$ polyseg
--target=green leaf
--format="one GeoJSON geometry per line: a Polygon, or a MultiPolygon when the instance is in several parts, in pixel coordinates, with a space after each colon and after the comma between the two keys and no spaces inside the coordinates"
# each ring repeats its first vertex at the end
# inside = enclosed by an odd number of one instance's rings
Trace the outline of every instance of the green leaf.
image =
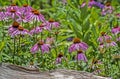
{"type": "Polygon", "coordinates": [[[0,43],[0,53],[2,51],[5,45],[5,42],[4,41],[0,43]]]}

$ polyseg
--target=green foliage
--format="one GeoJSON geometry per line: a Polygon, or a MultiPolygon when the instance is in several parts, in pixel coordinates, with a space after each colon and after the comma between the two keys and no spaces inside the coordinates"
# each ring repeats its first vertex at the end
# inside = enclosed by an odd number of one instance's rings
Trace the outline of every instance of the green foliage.
{"type": "MultiPolygon", "coordinates": [[[[115,79],[119,78],[120,74],[119,75],[120,69],[120,58],[115,58],[114,54],[115,55],[119,55],[120,53],[120,42],[118,41],[116,42],[116,37],[120,37],[120,34],[116,35],[112,34],[111,32],[111,28],[112,28],[118,24],[119,26],[119,19],[116,18],[115,14],[120,12],[119,0],[112,0],[111,3],[113,6],[115,10],[112,14],[108,14],[104,16],[101,15],[101,9],[95,6],[91,8],[88,7],[87,3],[88,4],[89,0],[66,0],[68,2],[65,4],[58,0],[14,0],[12,1],[13,2],[0,0],[0,6],[3,7],[10,5],[11,3],[15,3],[20,6],[24,4],[28,4],[32,6],[34,8],[38,10],[45,16],[45,17],[47,21],[50,17],[59,22],[60,22],[60,28],[58,29],[54,29],[50,32],[46,31],[41,32],[43,33],[37,34],[37,40],[35,35],[33,38],[29,36],[25,36],[24,38],[21,38],[21,36],[16,36],[15,40],[8,35],[8,31],[9,25],[13,24],[12,23],[12,20],[8,21],[1,21],[0,24],[0,32],[1,30],[0,37],[0,62],[7,62],[19,65],[23,65],[24,66],[28,65],[32,62],[38,66],[42,70],[49,70],[57,68],[63,68],[93,72],[94,72],[98,69],[102,70],[97,75],[105,76],[107,77],[111,77],[115,79]],[[88,44],[90,46],[89,47],[85,53],[88,59],[88,62],[86,63],[82,61],[77,61],[76,58],[77,53],[75,52],[71,53],[67,50],[72,43],[72,41],[67,41],[68,38],[74,38],[76,37],[80,38],[80,40],[88,44]],[[31,54],[30,50],[33,45],[37,43],[40,38],[42,37],[43,41],[44,40],[50,35],[55,38],[55,39],[51,47],[52,48],[49,53],[42,54],[41,50],[35,54],[31,54]],[[100,42],[99,44],[98,39],[101,35],[101,32],[106,32],[106,34],[112,36],[112,40],[115,41],[118,45],[114,47],[107,48],[103,48],[103,50],[99,50],[100,42]],[[57,64],[56,63],[56,57],[57,59],[59,53],[63,53],[63,58],[61,63],[57,64]],[[99,64],[93,63],[94,58],[95,59],[99,60],[103,63],[99,64]],[[84,7],[80,7],[84,1],[86,1],[87,4],[84,7]],[[59,32],[56,35],[55,32],[59,32]],[[96,68],[91,68],[94,66],[96,68]]],[[[36,24],[33,22],[29,23],[22,23],[25,29],[26,28],[30,30],[36,24]]],[[[42,22],[38,23],[39,24],[42,22]]]]}

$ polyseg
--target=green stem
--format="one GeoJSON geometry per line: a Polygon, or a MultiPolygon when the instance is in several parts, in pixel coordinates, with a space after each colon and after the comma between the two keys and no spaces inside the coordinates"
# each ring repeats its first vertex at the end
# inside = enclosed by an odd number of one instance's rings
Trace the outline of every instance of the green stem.
{"type": "Polygon", "coordinates": [[[41,42],[42,40],[42,35],[43,35],[41,31],[41,42]]]}
{"type": "Polygon", "coordinates": [[[105,73],[107,76],[107,71],[106,64],[107,66],[105,59],[104,61],[104,65],[105,73]]]}
{"type": "Polygon", "coordinates": [[[21,34],[19,37],[19,50],[21,47],[21,34]]]}
{"type": "Polygon", "coordinates": [[[15,46],[15,41],[16,43],[15,36],[13,41],[14,47],[13,58],[13,64],[15,64],[14,59],[15,61],[14,57],[15,59],[15,49],[16,51],[15,46]]]}
{"type": "MultiPolygon", "coordinates": [[[[117,61],[118,69],[120,69],[120,61],[118,59],[117,61]]],[[[120,73],[120,70],[119,71],[120,73]]]]}
{"type": "MultiPolygon", "coordinates": [[[[37,26],[37,21],[36,19],[35,26],[35,31],[37,26]]],[[[37,41],[37,34],[35,34],[35,41],[37,41]]]]}
{"type": "Polygon", "coordinates": [[[0,51],[0,65],[2,62],[2,51],[0,51]]]}
{"type": "Polygon", "coordinates": [[[56,43],[55,41],[54,43],[55,49],[54,47],[56,54],[56,58],[57,56],[57,52],[58,54],[57,48],[56,44],[57,46],[57,39],[58,35],[56,33],[55,35],[55,39],[56,43]]]}
{"type": "Polygon", "coordinates": [[[77,70],[79,70],[79,66],[78,57],[78,53],[77,56],[77,64],[76,62],[77,66],[77,70]]]}
{"type": "Polygon", "coordinates": [[[4,21],[2,19],[3,30],[2,34],[3,32],[3,42],[4,40],[4,36],[5,36],[4,32],[5,34],[4,29],[4,21]]]}
{"type": "Polygon", "coordinates": [[[56,53],[56,58],[57,56],[57,47],[54,43],[55,48],[54,49],[56,53]]]}
{"type": "MultiPolygon", "coordinates": [[[[33,21],[33,29],[35,29],[35,18],[33,21]]],[[[37,42],[35,40],[35,36],[33,36],[33,40],[35,41],[32,42],[37,42]]],[[[33,35],[35,32],[34,30],[34,32],[33,35]]]]}
{"type": "Polygon", "coordinates": [[[57,33],[55,36],[56,39],[55,39],[57,43],[58,35],[57,33]]]}

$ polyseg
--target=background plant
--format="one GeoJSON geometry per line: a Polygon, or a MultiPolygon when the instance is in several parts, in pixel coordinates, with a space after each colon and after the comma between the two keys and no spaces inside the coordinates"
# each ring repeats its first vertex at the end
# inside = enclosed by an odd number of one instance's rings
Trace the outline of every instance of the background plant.
{"type": "MultiPolygon", "coordinates": [[[[88,6],[87,5],[82,8],[80,7],[84,0],[77,0],[71,1],[73,0],[67,0],[67,4],[62,4],[62,2],[55,0],[40,0],[36,1],[28,0],[27,1],[23,0],[22,1],[18,0],[16,0],[12,1],[20,6],[27,3],[36,9],[40,9],[40,10],[47,20],[50,18],[52,18],[60,22],[60,26],[62,27],[58,30],[58,35],[57,40],[54,44],[55,47],[51,50],[51,57],[50,54],[46,54],[42,55],[38,53],[37,54],[36,56],[30,53],[30,48],[37,42],[33,42],[31,38],[20,40],[23,45],[20,49],[16,49],[21,51],[18,52],[20,53],[15,55],[15,63],[21,65],[27,65],[32,61],[34,61],[38,63],[35,64],[38,64],[41,69],[45,70],[57,68],[64,68],[82,70],[93,72],[97,70],[98,69],[102,70],[101,71],[98,75],[106,76],[115,78],[119,78],[120,73],[119,69],[120,65],[119,57],[116,57],[116,55],[119,55],[120,46],[119,41],[117,42],[118,46],[116,47],[111,48],[107,49],[102,54],[100,50],[98,50],[99,45],[98,38],[101,34],[101,32],[105,32],[113,38],[115,38],[113,34],[111,33],[111,29],[118,23],[119,26],[119,19],[116,18],[115,14],[120,12],[119,11],[119,0],[112,0],[111,3],[115,10],[112,14],[104,16],[101,16],[101,11],[102,10],[97,7],[88,8],[88,6]],[[88,63],[80,62],[79,65],[79,69],[76,64],[76,60],[74,59],[75,53],[69,54],[68,49],[69,45],[73,42],[67,38],[73,38],[75,37],[79,37],[82,41],[86,42],[89,46],[88,50],[86,51],[86,55],[88,59],[88,63]],[[63,60],[61,64],[55,64],[56,57],[59,52],[62,52],[64,57],[68,60],[63,60]],[[101,60],[102,64],[97,64],[93,63],[93,59],[101,60]],[[92,70],[91,65],[93,65],[95,64],[97,68],[93,69],[92,70]],[[38,62],[39,61],[43,61],[42,62],[38,62]]],[[[6,21],[2,22],[1,20],[0,27],[1,32],[2,32],[0,36],[1,37],[0,52],[0,58],[2,62],[7,62],[12,63],[13,51],[14,47],[12,43],[13,43],[10,37],[8,36],[7,31],[8,25],[10,25],[12,21],[6,21]]],[[[11,1],[4,2],[1,0],[1,7],[6,7],[6,6],[11,4],[11,1]]],[[[28,28],[29,29],[34,26],[31,24],[24,23],[24,27],[28,28]]],[[[48,32],[44,32],[44,36],[43,38],[45,39],[49,33],[48,32]]],[[[57,31],[53,29],[52,36],[56,37],[54,33],[57,31]]],[[[90,0],[86,0],[87,4],[90,0]]],[[[40,35],[38,35],[39,39],[40,35]]]]}

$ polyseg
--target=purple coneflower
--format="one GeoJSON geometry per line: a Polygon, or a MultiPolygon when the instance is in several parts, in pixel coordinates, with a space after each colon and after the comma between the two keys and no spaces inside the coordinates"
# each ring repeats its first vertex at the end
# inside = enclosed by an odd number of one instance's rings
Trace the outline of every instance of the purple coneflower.
{"type": "Polygon", "coordinates": [[[57,64],[61,63],[63,58],[63,54],[62,53],[58,54],[58,55],[56,59],[56,64],[57,64]]]}
{"type": "Polygon", "coordinates": [[[23,28],[24,27],[20,26],[16,29],[18,30],[14,30],[16,31],[12,32],[11,37],[14,37],[18,35],[30,35],[28,30],[23,28]]]}
{"type": "Polygon", "coordinates": [[[87,59],[85,55],[82,50],[79,50],[77,53],[77,59],[78,61],[81,60],[85,62],[87,62],[87,59]]]}
{"type": "Polygon", "coordinates": [[[16,4],[12,4],[6,8],[8,9],[6,10],[12,10],[10,9],[19,10],[19,8],[16,4]]]}
{"type": "Polygon", "coordinates": [[[67,0],[62,0],[62,3],[65,5],[67,2],[67,0]]]}
{"type": "Polygon", "coordinates": [[[100,43],[99,45],[99,49],[104,48],[104,43],[100,43]]]}
{"type": "Polygon", "coordinates": [[[81,50],[80,49],[85,51],[86,50],[88,49],[88,45],[86,43],[82,42],[81,42],[79,38],[74,38],[73,40],[73,44],[71,44],[69,48],[69,52],[77,51],[81,50]]]}
{"type": "Polygon", "coordinates": [[[6,9],[0,9],[0,21],[5,21],[9,18],[6,17],[6,12],[4,10],[6,9]]]}
{"type": "Polygon", "coordinates": [[[6,13],[6,16],[11,18],[15,20],[16,19],[19,17],[21,17],[21,12],[19,12],[19,10],[12,9],[8,9],[6,13]]]}
{"type": "Polygon", "coordinates": [[[31,51],[34,55],[38,50],[39,52],[39,48],[40,49],[42,53],[47,52],[51,51],[50,50],[50,44],[46,44],[42,41],[41,41],[37,43],[31,48],[30,52],[31,51]]]}
{"type": "Polygon", "coordinates": [[[120,41],[120,37],[119,38],[118,36],[117,41],[120,41]]]}
{"type": "Polygon", "coordinates": [[[115,15],[119,20],[120,18],[120,13],[118,13],[116,14],[115,15]]]}
{"type": "Polygon", "coordinates": [[[99,49],[103,48],[101,49],[106,48],[116,46],[117,46],[116,42],[112,41],[109,39],[107,39],[104,43],[102,43],[99,45],[99,49]]]}
{"type": "Polygon", "coordinates": [[[29,22],[29,20],[27,20],[25,16],[22,16],[18,18],[17,17],[16,21],[21,23],[22,22],[27,23],[25,22],[29,22]]]}
{"type": "Polygon", "coordinates": [[[34,28],[30,31],[30,34],[34,35],[32,34],[37,34],[41,32],[45,29],[45,25],[42,23],[41,25],[34,28]]]}
{"type": "Polygon", "coordinates": [[[9,27],[8,32],[10,35],[16,30],[18,29],[16,28],[18,28],[20,24],[18,22],[14,21],[12,25],[9,27]]]}
{"type": "Polygon", "coordinates": [[[3,12],[0,12],[0,21],[4,20],[5,16],[3,12]]]}
{"type": "Polygon", "coordinates": [[[107,41],[106,39],[106,44],[107,42],[106,47],[117,46],[116,42],[112,41],[109,39],[107,41]]]}
{"type": "Polygon", "coordinates": [[[27,12],[26,14],[26,18],[28,21],[31,20],[40,21],[45,22],[45,19],[43,15],[37,10],[33,10],[35,9],[31,10],[31,12],[27,12]]]}
{"type": "Polygon", "coordinates": [[[83,2],[80,7],[83,8],[86,4],[86,2],[83,2]]]}
{"type": "Polygon", "coordinates": [[[45,22],[46,24],[46,28],[47,30],[51,30],[53,28],[59,28],[60,27],[60,23],[53,20],[54,19],[48,19],[50,20],[45,22]]]}
{"type": "Polygon", "coordinates": [[[102,10],[101,14],[103,15],[110,14],[113,12],[113,8],[108,1],[102,10]]]}
{"type": "Polygon", "coordinates": [[[46,43],[51,45],[52,44],[54,43],[54,38],[50,36],[46,38],[46,43]]]}
{"type": "Polygon", "coordinates": [[[105,8],[104,7],[104,5],[99,2],[95,2],[97,3],[95,5],[101,9],[105,8]]]}
{"type": "Polygon", "coordinates": [[[101,35],[98,39],[98,40],[100,43],[100,44],[105,42],[106,40],[111,39],[111,36],[108,36],[105,32],[101,32],[101,35]]]}
{"type": "Polygon", "coordinates": [[[27,4],[25,4],[20,8],[20,12],[22,12],[24,14],[31,11],[32,9],[32,7],[27,4]]]}
{"type": "Polygon", "coordinates": [[[116,26],[112,28],[111,32],[116,35],[119,33],[120,33],[120,27],[118,26],[116,26]]]}
{"type": "Polygon", "coordinates": [[[101,8],[101,9],[104,8],[104,5],[99,2],[92,0],[90,0],[90,1],[88,5],[90,8],[94,6],[101,8]]]}
{"type": "Polygon", "coordinates": [[[95,5],[96,2],[94,0],[90,0],[88,4],[88,5],[90,8],[94,5],[95,5]]]}

